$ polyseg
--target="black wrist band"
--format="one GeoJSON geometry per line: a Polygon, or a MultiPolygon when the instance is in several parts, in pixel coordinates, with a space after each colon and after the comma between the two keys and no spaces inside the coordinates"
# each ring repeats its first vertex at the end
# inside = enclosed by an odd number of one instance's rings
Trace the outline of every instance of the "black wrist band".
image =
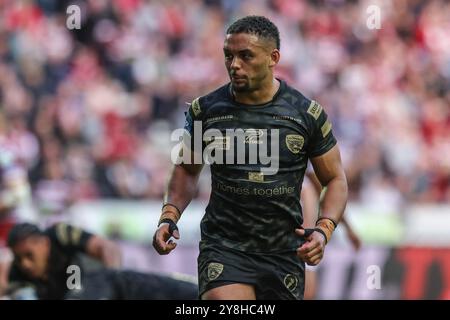
{"type": "Polygon", "coordinates": [[[324,231],[323,230],[319,228],[315,228],[314,231],[316,231],[320,233],[324,236],[325,240],[325,244],[327,244],[328,240],[326,235],[324,231]]]}
{"type": "Polygon", "coordinates": [[[315,230],[316,229],[309,228],[305,228],[304,231],[305,232],[304,236],[305,238],[310,236],[315,230]]]}
{"type": "Polygon", "coordinates": [[[169,233],[172,235],[175,230],[178,230],[177,224],[172,220],[167,218],[165,219],[163,219],[159,222],[158,227],[163,223],[168,223],[169,225],[169,233]]]}

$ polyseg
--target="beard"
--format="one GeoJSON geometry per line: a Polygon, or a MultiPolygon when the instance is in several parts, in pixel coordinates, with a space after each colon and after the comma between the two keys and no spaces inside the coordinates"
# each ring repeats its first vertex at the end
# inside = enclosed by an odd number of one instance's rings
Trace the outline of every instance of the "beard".
{"type": "Polygon", "coordinates": [[[231,86],[233,90],[233,91],[241,93],[253,91],[251,89],[250,82],[248,78],[245,78],[241,80],[233,80],[233,78],[231,78],[231,86]]]}
{"type": "Polygon", "coordinates": [[[237,85],[232,83],[232,89],[233,91],[242,93],[243,92],[247,92],[251,91],[250,88],[249,84],[247,83],[241,85],[237,85]]]}

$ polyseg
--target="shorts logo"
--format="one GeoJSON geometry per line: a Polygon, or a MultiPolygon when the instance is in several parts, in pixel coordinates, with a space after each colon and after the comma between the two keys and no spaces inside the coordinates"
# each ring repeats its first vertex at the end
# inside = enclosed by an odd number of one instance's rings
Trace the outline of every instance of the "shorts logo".
{"type": "Polygon", "coordinates": [[[286,141],[286,145],[291,152],[295,154],[298,154],[301,150],[303,147],[304,143],[304,139],[302,136],[298,135],[287,135],[285,141],[286,141]]]}
{"type": "Polygon", "coordinates": [[[298,282],[298,278],[295,276],[291,274],[287,274],[284,279],[284,284],[288,290],[292,292],[293,291],[297,288],[298,282]]]}
{"type": "Polygon", "coordinates": [[[222,272],[224,267],[223,264],[217,263],[210,263],[208,266],[207,274],[210,281],[214,280],[218,278],[222,272]]]}
{"type": "Polygon", "coordinates": [[[332,125],[329,120],[326,120],[326,121],[322,127],[321,126],[322,135],[324,138],[328,135],[332,128],[332,125]]]}

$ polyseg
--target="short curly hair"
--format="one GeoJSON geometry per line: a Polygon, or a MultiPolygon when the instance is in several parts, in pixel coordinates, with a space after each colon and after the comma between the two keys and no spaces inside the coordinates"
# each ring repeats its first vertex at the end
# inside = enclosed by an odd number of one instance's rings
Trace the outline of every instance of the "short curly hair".
{"type": "Polygon", "coordinates": [[[277,27],[274,23],[264,16],[259,16],[251,15],[239,19],[229,26],[226,32],[228,34],[244,33],[253,34],[266,39],[273,41],[275,44],[277,49],[280,49],[280,38],[279,31],[277,27]]]}
{"type": "Polygon", "coordinates": [[[7,243],[8,247],[12,248],[13,247],[18,243],[22,241],[27,239],[32,236],[41,236],[45,234],[42,230],[39,229],[39,227],[33,224],[29,223],[21,223],[13,226],[13,227],[10,231],[8,236],[7,243]]]}

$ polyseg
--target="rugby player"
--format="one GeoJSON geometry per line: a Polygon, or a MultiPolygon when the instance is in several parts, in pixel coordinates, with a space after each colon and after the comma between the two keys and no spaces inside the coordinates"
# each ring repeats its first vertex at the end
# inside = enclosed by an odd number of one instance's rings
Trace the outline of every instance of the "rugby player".
{"type": "Polygon", "coordinates": [[[234,22],[227,30],[223,49],[225,65],[231,81],[212,92],[193,100],[187,113],[185,128],[193,140],[184,142],[193,148],[186,158],[184,147],[180,156],[191,161],[183,161],[175,165],[171,173],[157,230],[155,231],[153,245],[159,254],[169,254],[176,246],[174,239],[180,238],[177,222],[195,194],[197,181],[203,165],[196,160],[196,154],[206,152],[215,157],[222,152],[225,160],[227,153],[234,152],[232,161],[213,162],[211,166],[212,192],[201,226],[200,252],[198,258],[199,293],[202,299],[302,299],[304,292],[304,264],[317,265],[323,257],[325,248],[344,211],[347,199],[347,183],[341,162],[339,149],[326,113],[319,103],[307,98],[284,81],[274,76],[274,69],[280,60],[280,38],[278,29],[268,18],[260,16],[248,16],[234,22]],[[321,206],[321,214],[313,229],[303,229],[302,211],[299,196],[308,158],[322,186],[327,187],[321,206]],[[252,161],[255,144],[258,150],[270,150],[272,162],[252,161]],[[234,137],[227,136],[230,130],[242,130],[245,135],[243,150],[234,137]],[[203,137],[202,151],[195,144],[199,126],[203,137]],[[225,136],[211,138],[212,128],[225,136]],[[238,161],[245,151],[245,162],[238,161]]]}
{"type": "Polygon", "coordinates": [[[182,281],[168,276],[118,269],[121,264],[121,256],[119,247],[113,242],[68,224],[59,223],[45,230],[41,230],[35,224],[23,223],[14,226],[8,236],[8,244],[14,255],[14,260],[9,277],[11,287],[18,288],[27,286],[33,288],[37,299],[66,299],[95,300],[99,299],[120,300],[136,299],[157,300],[163,299],[167,300],[174,299],[178,300],[197,299],[198,293],[198,288],[196,284],[186,281],[182,281]],[[85,270],[80,254],[84,254],[101,262],[105,266],[97,269],[85,270]],[[78,288],[71,277],[77,269],[80,273],[80,281],[78,288]],[[73,266],[78,268],[68,268],[73,266]]]}

